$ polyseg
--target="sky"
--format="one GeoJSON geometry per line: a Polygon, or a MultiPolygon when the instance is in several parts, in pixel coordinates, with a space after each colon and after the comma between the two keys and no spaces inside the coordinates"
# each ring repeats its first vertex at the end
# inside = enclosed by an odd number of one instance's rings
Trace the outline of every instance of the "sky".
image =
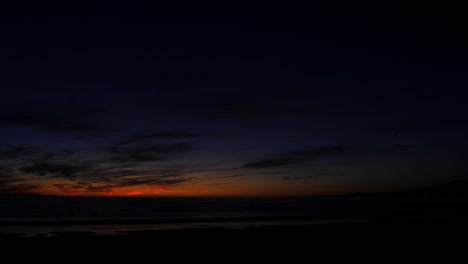
{"type": "Polygon", "coordinates": [[[389,191],[441,184],[467,178],[467,72],[467,42],[463,25],[466,19],[455,7],[433,6],[338,6],[330,7],[297,5],[243,6],[220,5],[204,7],[192,5],[166,6],[154,4],[133,5],[124,1],[104,5],[8,7],[0,11],[1,40],[0,45],[0,193],[82,196],[300,196],[389,191]]]}

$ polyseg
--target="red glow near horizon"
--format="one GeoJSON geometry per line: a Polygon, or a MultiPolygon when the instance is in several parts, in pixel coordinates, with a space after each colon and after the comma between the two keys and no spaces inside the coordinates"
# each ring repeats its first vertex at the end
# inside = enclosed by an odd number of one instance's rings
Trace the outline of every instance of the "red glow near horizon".
{"type": "Polygon", "coordinates": [[[153,191],[153,193],[158,194],[164,191],[167,191],[171,189],[168,187],[160,187],[158,188],[157,189],[153,191]]]}
{"type": "Polygon", "coordinates": [[[144,192],[140,191],[131,191],[133,192],[129,192],[124,195],[140,195],[144,192]]]}
{"type": "Polygon", "coordinates": [[[82,192],[65,192],[67,193],[63,193],[62,195],[67,196],[77,196],[82,195],[82,192]]]}

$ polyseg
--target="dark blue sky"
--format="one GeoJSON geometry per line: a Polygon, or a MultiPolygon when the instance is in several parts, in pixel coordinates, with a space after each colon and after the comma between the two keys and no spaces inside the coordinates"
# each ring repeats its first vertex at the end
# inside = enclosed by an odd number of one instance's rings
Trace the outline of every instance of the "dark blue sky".
{"type": "Polygon", "coordinates": [[[359,191],[380,191],[438,184],[466,178],[467,174],[466,69],[467,54],[462,15],[446,8],[426,6],[356,7],[329,8],[313,6],[186,6],[182,7],[147,5],[134,6],[122,2],[105,6],[9,8],[1,11],[0,72],[1,76],[0,119],[0,193],[33,193],[63,195],[232,195],[239,196],[332,194],[359,191]]]}

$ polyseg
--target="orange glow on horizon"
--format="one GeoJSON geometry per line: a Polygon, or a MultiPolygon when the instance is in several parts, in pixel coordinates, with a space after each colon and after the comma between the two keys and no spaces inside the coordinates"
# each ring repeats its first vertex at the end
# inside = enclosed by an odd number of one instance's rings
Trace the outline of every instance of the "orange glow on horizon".
{"type": "Polygon", "coordinates": [[[349,191],[341,186],[340,190],[332,179],[314,179],[313,184],[306,184],[306,181],[285,181],[274,179],[240,179],[236,181],[221,182],[213,184],[209,182],[195,182],[185,183],[169,186],[153,186],[149,185],[127,186],[113,186],[109,184],[105,186],[98,186],[91,190],[85,187],[76,187],[69,182],[51,182],[36,189],[30,192],[32,194],[58,196],[99,197],[205,197],[269,197],[302,196],[319,195],[333,193],[346,193],[352,190],[350,186],[349,191]]]}
{"type": "Polygon", "coordinates": [[[131,195],[129,196],[134,195],[140,195],[144,193],[141,191],[133,191],[131,192],[125,193],[125,195],[131,195]]]}
{"type": "Polygon", "coordinates": [[[160,187],[153,191],[154,194],[158,194],[165,191],[171,190],[171,188],[167,187],[160,187]]]}

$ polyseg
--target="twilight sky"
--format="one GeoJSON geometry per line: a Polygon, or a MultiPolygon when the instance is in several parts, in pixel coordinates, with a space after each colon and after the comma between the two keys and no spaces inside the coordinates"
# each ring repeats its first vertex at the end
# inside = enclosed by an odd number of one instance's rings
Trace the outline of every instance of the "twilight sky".
{"type": "Polygon", "coordinates": [[[337,194],[361,191],[390,191],[413,187],[440,184],[468,177],[467,150],[467,43],[463,14],[437,6],[392,6],[383,8],[286,6],[243,6],[180,7],[148,5],[132,6],[122,3],[114,5],[72,8],[25,7],[0,10],[0,75],[1,85],[0,108],[0,193],[20,193],[103,196],[109,195],[190,196],[275,196],[337,194]]]}

